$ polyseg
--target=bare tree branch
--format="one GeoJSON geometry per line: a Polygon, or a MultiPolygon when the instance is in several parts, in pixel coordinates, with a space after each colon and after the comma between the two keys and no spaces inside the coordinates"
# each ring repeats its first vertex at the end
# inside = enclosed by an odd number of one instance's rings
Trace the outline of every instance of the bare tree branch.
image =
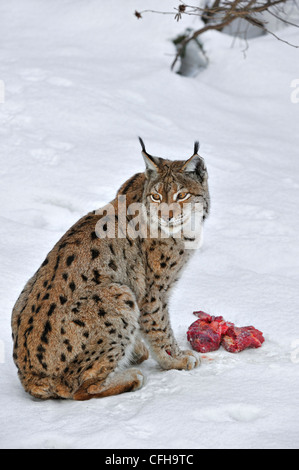
{"type": "MultiPolygon", "coordinates": [[[[293,47],[299,48],[299,46],[291,43],[281,38],[266,27],[266,22],[260,14],[266,11],[283,23],[294,26],[299,27],[299,25],[291,22],[285,18],[286,14],[284,10],[286,3],[291,4],[285,0],[213,0],[215,1],[206,0],[205,4],[203,7],[190,5],[180,0],[180,4],[174,8],[174,12],[169,12],[150,10],[144,10],[140,12],[134,12],[138,18],[142,18],[142,14],[150,12],[160,14],[173,16],[176,21],[180,21],[183,15],[194,16],[199,16],[202,20],[204,25],[199,29],[183,39],[180,43],[174,60],[171,67],[173,68],[183,53],[188,43],[209,30],[216,30],[220,31],[237,19],[244,19],[247,23],[258,27],[266,33],[270,34],[280,41],[293,47]]],[[[297,0],[293,0],[293,5],[298,8],[297,0]]]]}

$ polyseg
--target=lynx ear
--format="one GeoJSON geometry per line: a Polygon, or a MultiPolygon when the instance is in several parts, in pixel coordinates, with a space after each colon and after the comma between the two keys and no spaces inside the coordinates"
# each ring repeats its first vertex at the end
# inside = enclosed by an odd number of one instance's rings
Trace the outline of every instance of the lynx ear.
{"type": "Polygon", "coordinates": [[[195,172],[198,164],[201,159],[202,158],[198,155],[199,143],[198,141],[195,141],[194,146],[194,150],[193,154],[183,165],[181,169],[181,171],[188,172],[195,172]]]}
{"type": "Polygon", "coordinates": [[[142,155],[144,159],[147,171],[148,170],[149,170],[157,172],[158,170],[158,164],[156,160],[155,162],[155,157],[152,156],[147,153],[145,147],[143,140],[139,137],[139,139],[142,149],[142,155]]]}
{"type": "Polygon", "coordinates": [[[194,173],[202,179],[206,176],[207,176],[206,166],[204,160],[201,156],[198,155],[199,143],[198,141],[195,141],[194,146],[194,152],[192,156],[184,163],[181,169],[182,172],[190,173],[194,173]]]}

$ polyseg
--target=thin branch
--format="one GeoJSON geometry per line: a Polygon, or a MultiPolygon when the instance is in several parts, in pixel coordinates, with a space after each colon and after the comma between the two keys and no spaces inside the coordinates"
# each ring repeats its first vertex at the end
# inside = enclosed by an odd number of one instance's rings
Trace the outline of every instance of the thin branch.
{"type": "MultiPolygon", "coordinates": [[[[144,10],[140,12],[135,12],[136,18],[142,18],[142,14],[150,12],[153,13],[167,15],[172,15],[176,21],[180,21],[183,15],[194,16],[199,16],[205,24],[201,28],[183,39],[180,43],[174,60],[171,67],[173,69],[176,63],[181,56],[187,45],[190,41],[195,40],[199,36],[210,30],[217,30],[221,31],[225,27],[231,24],[236,19],[242,19],[266,32],[270,34],[280,41],[294,48],[299,48],[298,46],[287,41],[281,38],[271,31],[266,28],[267,21],[255,17],[266,11],[279,20],[286,24],[299,27],[299,25],[281,17],[280,14],[285,14],[284,9],[286,0],[246,0],[214,0],[212,4],[207,0],[204,7],[189,5],[180,0],[180,5],[174,8],[174,12],[167,12],[152,10],[144,10]],[[277,9],[280,7],[276,15],[272,9],[277,9]]],[[[294,6],[298,7],[297,0],[293,0],[294,6]]]]}
{"type": "Polygon", "coordinates": [[[269,13],[274,17],[278,19],[280,21],[288,25],[289,25],[299,28],[299,25],[291,22],[290,21],[283,18],[278,15],[277,15],[270,10],[267,12],[269,13]]]}
{"type": "Polygon", "coordinates": [[[265,28],[264,27],[265,31],[266,32],[274,37],[278,40],[294,48],[299,49],[299,45],[296,45],[291,43],[286,40],[285,40],[278,36],[276,34],[269,30],[265,28]]]}

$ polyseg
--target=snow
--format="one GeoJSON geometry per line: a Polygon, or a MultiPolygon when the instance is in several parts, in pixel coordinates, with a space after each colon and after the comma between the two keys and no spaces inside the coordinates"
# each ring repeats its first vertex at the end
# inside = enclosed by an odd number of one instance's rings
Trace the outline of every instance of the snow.
{"type": "MultiPolygon", "coordinates": [[[[133,11],[161,7],[157,0],[85,0],[54,0],[50,2],[3,0],[0,7],[2,41],[0,51],[1,77],[5,85],[5,102],[0,104],[0,202],[1,311],[0,324],[0,448],[81,448],[126,449],[275,448],[294,448],[298,446],[299,330],[299,246],[298,183],[299,105],[291,101],[292,83],[298,76],[298,50],[267,36],[250,39],[248,47],[238,39],[232,47],[232,37],[209,31],[203,41],[209,60],[209,66],[195,78],[182,77],[169,71],[174,49],[171,40],[188,26],[196,27],[196,18],[187,18],[178,23],[163,15],[144,14],[142,20],[137,20],[133,11]],[[142,136],[150,153],[163,157],[184,159],[191,156],[194,140],[198,139],[209,171],[212,211],[205,228],[204,245],[193,257],[171,299],[170,307],[173,329],[181,347],[187,349],[186,331],[194,319],[193,310],[203,310],[214,315],[221,315],[238,326],[253,325],[265,334],[265,342],[260,349],[231,354],[222,349],[202,356],[202,366],[192,371],[162,371],[151,358],[139,367],[147,377],[145,386],[137,392],[85,402],[34,400],[22,390],[13,362],[10,320],[12,307],[25,283],[66,229],[84,214],[110,201],[123,181],[144,168],[137,135],[142,136]]],[[[280,37],[299,45],[299,33],[296,28],[288,27],[279,31],[280,37]]],[[[162,8],[172,10],[174,0],[164,0],[162,8]]]]}

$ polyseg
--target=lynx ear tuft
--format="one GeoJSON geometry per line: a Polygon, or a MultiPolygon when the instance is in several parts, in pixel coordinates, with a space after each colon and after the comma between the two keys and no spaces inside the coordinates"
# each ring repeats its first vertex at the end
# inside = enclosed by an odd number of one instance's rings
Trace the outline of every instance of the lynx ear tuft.
{"type": "Polygon", "coordinates": [[[188,172],[195,172],[197,167],[201,160],[202,161],[203,161],[202,156],[201,158],[198,154],[199,146],[199,141],[195,141],[194,144],[194,150],[193,154],[184,164],[181,170],[181,171],[188,172]]]}
{"type": "Polygon", "coordinates": [[[199,142],[195,140],[194,147],[194,152],[192,156],[184,163],[181,169],[181,172],[192,173],[198,178],[202,181],[207,178],[207,173],[206,166],[204,160],[201,156],[198,155],[199,146],[199,142]]]}
{"type": "Polygon", "coordinates": [[[198,154],[199,146],[199,141],[195,141],[194,146],[194,150],[193,154],[196,155],[194,154],[198,154]]]}
{"type": "Polygon", "coordinates": [[[141,137],[138,137],[139,140],[142,148],[142,152],[146,153],[145,145],[141,137]]]}
{"type": "Polygon", "coordinates": [[[148,170],[154,171],[157,172],[158,170],[158,165],[156,161],[155,162],[155,157],[154,157],[150,155],[146,152],[145,145],[141,137],[138,137],[142,148],[142,153],[145,163],[147,171],[148,170]]]}

